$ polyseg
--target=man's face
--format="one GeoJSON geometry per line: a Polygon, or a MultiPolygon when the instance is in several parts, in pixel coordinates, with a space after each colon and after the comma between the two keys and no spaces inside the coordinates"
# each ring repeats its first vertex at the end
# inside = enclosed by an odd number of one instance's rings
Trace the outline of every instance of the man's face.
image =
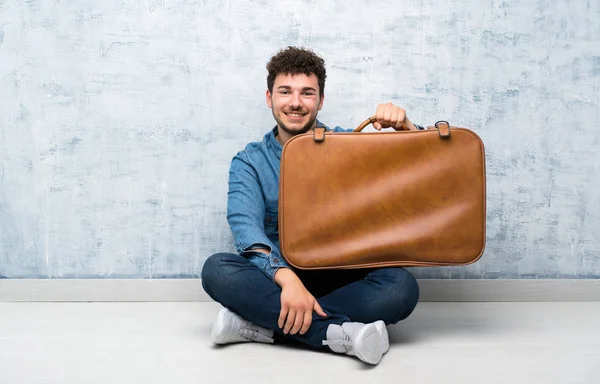
{"type": "Polygon", "coordinates": [[[272,94],[268,89],[266,95],[266,100],[267,104],[272,110],[273,115],[279,127],[279,134],[286,140],[295,135],[307,132],[315,126],[316,119],[318,112],[322,107],[324,98],[319,95],[318,77],[314,74],[307,76],[304,74],[280,74],[275,78],[272,94]]]}

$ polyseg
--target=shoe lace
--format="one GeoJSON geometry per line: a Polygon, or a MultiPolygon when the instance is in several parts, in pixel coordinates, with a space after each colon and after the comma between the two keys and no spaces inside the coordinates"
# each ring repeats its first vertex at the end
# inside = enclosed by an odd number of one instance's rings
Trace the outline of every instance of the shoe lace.
{"type": "Polygon", "coordinates": [[[353,351],[354,349],[353,342],[349,334],[342,330],[342,335],[339,339],[331,340],[323,340],[322,343],[324,345],[338,345],[343,347],[345,351],[345,353],[349,353],[353,351]]]}
{"type": "Polygon", "coordinates": [[[249,340],[254,340],[256,337],[259,331],[258,326],[255,325],[251,323],[249,323],[240,327],[238,334],[242,337],[249,340]]]}

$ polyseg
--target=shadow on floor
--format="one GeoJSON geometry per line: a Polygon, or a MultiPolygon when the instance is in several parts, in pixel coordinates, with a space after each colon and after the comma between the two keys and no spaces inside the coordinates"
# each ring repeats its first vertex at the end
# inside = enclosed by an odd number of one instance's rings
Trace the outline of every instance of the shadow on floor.
{"type": "Polygon", "coordinates": [[[515,327],[510,325],[515,323],[506,320],[506,316],[499,316],[496,310],[493,315],[480,303],[435,303],[420,303],[409,318],[394,325],[387,327],[391,344],[406,344],[417,343],[450,335],[458,337],[462,335],[472,336],[475,334],[504,333],[515,327]]]}

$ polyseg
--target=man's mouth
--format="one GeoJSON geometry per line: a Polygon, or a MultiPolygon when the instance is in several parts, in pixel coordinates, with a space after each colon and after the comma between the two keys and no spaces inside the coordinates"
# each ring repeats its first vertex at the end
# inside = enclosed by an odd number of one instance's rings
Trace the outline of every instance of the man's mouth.
{"type": "Polygon", "coordinates": [[[298,119],[302,118],[305,114],[304,113],[296,112],[284,112],[286,116],[290,117],[292,119],[298,119]]]}

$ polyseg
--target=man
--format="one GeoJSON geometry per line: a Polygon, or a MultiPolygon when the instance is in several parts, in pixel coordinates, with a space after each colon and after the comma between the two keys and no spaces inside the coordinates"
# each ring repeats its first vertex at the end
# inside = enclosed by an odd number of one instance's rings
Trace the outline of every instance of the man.
{"type": "MultiPolygon", "coordinates": [[[[307,271],[293,269],[280,254],[278,232],[278,195],[280,160],[283,145],[293,136],[310,131],[318,124],[324,126],[317,119],[318,111],[323,107],[326,72],[323,59],[307,49],[289,47],[272,57],[268,65],[266,102],[278,124],[260,142],[250,143],[233,158],[230,169],[227,216],[239,254],[217,253],[206,260],[202,273],[202,283],[205,290],[213,299],[224,306],[214,324],[211,336],[212,341],[217,344],[251,341],[271,343],[275,341],[300,343],[316,349],[324,349],[355,356],[368,364],[378,364],[389,348],[386,325],[394,324],[410,315],[417,304],[419,293],[418,284],[412,275],[403,268],[307,271]]],[[[418,129],[407,117],[403,109],[390,103],[377,106],[375,128],[392,127],[397,130],[418,129]]],[[[339,127],[335,127],[332,131],[345,131],[339,127]]]]}

